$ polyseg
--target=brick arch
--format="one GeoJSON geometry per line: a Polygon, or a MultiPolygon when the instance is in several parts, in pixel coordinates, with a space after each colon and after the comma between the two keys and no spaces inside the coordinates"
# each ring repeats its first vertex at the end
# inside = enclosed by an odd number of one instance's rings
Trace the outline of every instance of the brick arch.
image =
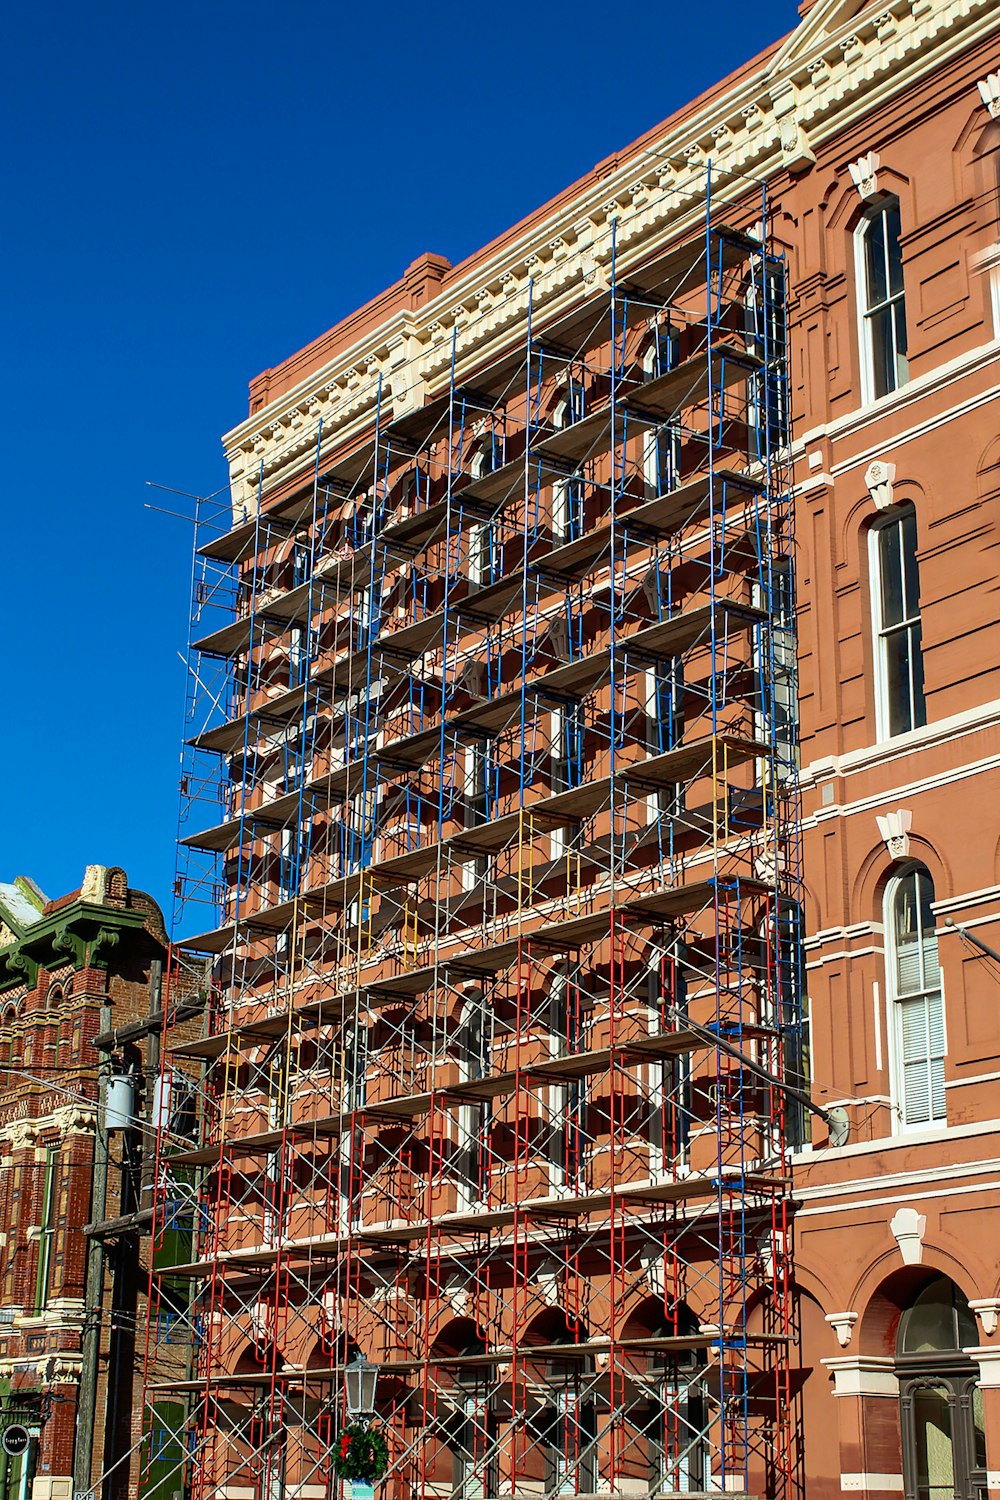
{"type": "Polygon", "coordinates": [[[812,932],[822,931],[824,924],[824,913],[818,890],[811,881],[802,876],[800,879],[803,935],[807,937],[812,932]]]}
{"type": "Polygon", "coordinates": [[[698,1315],[685,1298],[679,1298],[671,1310],[667,1308],[663,1297],[651,1291],[639,1292],[633,1299],[620,1324],[622,1338],[642,1337],[646,1334],[655,1335],[658,1328],[666,1322],[676,1321],[677,1328],[686,1332],[692,1323],[697,1327],[698,1315]]]}
{"type": "Polygon", "coordinates": [[[855,1308],[863,1305],[856,1334],[859,1354],[895,1357],[898,1323],[903,1312],[921,1290],[940,1276],[948,1277],[970,1301],[976,1294],[974,1284],[962,1258],[957,1257],[938,1244],[931,1244],[924,1240],[925,1258],[922,1264],[915,1266],[900,1266],[896,1250],[888,1251],[870,1268],[855,1300],[855,1308]],[[887,1274],[888,1262],[896,1263],[887,1274]]]}
{"type": "Polygon", "coordinates": [[[825,1275],[796,1248],[794,1260],[794,1292],[808,1296],[825,1310],[838,1311],[838,1295],[830,1285],[825,1275]]]}
{"type": "MultiPolygon", "coordinates": [[[[839,534],[840,560],[857,561],[859,581],[863,597],[866,591],[870,596],[869,537],[872,530],[884,517],[891,516],[897,506],[912,504],[916,513],[919,525],[928,512],[930,495],[924,483],[912,475],[896,475],[893,481],[893,507],[881,510],[875,503],[865,483],[865,469],[857,471],[858,492],[856,498],[845,508],[839,534]]],[[[890,462],[894,459],[891,445],[887,445],[882,461],[890,462]]]]}
{"type": "Polygon", "coordinates": [[[871,845],[868,852],[859,863],[851,891],[851,916],[853,920],[882,920],[882,903],[886,887],[891,879],[910,863],[924,864],[931,874],[937,899],[954,892],[954,881],[950,867],[934,845],[921,834],[911,830],[909,855],[904,859],[893,859],[880,839],[871,845]]]}
{"type": "MultiPolygon", "coordinates": [[[[829,195],[829,207],[826,225],[827,230],[853,233],[866,214],[884,198],[897,197],[913,218],[914,207],[911,178],[894,167],[891,162],[882,161],[877,170],[879,194],[877,198],[869,202],[862,199],[850,176],[846,162],[841,176],[838,180],[839,191],[829,195]]],[[[864,156],[869,148],[865,146],[864,150],[857,151],[859,156],[864,156]]]]}
{"type": "Polygon", "coordinates": [[[977,488],[979,499],[989,504],[1000,503],[1000,435],[991,439],[981,454],[977,463],[977,488]]]}
{"type": "Polygon", "coordinates": [[[557,1304],[541,1309],[532,1315],[521,1332],[519,1342],[523,1353],[533,1345],[544,1345],[564,1343],[568,1346],[576,1342],[586,1341],[589,1336],[588,1326],[557,1304]]]}
{"type": "Polygon", "coordinates": [[[434,1354],[460,1356],[473,1352],[480,1348],[484,1352],[488,1350],[489,1342],[486,1330],[471,1316],[452,1313],[449,1308],[437,1326],[429,1345],[434,1354]]]}

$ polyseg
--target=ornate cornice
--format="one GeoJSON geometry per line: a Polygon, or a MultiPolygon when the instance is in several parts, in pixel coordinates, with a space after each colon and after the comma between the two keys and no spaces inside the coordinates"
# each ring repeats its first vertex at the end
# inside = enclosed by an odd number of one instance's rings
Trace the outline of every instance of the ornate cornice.
{"type": "Polygon", "coordinates": [[[398,414],[447,386],[453,348],[458,380],[511,345],[523,329],[530,295],[536,319],[554,319],[608,279],[614,223],[617,265],[620,275],[664,244],[688,235],[703,213],[706,161],[712,161],[713,193],[717,205],[746,198],[748,177],[765,180],[783,170],[802,171],[815,159],[816,147],[939,68],[944,60],[999,27],[992,0],[897,0],[840,25],[845,6],[837,0],[819,0],[804,22],[756,71],[738,79],[728,91],[682,117],[606,175],[591,180],[491,255],[475,260],[464,274],[418,309],[396,311],[311,375],[225,435],[235,522],[253,513],[260,474],[266,491],[291,482],[315,461],[319,421],[323,423],[320,462],[371,427],[381,388],[382,407],[398,414]]]}
{"type": "Polygon", "coordinates": [[[71,905],[41,918],[22,937],[5,947],[0,947],[0,991],[24,982],[30,990],[35,986],[40,966],[51,968],[71,963],[76,970],[84,966],[106,967],[113,950],[119,944],[122,933],[128,933],[133,941],[138,941],[149,913],[137,908],[126,909],[78,900],[71,905]]]}

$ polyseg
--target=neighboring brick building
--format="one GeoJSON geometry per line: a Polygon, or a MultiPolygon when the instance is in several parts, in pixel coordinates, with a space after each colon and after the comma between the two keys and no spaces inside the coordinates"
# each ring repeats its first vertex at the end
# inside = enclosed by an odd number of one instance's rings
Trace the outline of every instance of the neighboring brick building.
{"type": "MultiPolygon", "coordinates": [[[[110,1219],[135,1210],[145,1129],[130,1111],[143,1106],[143,1053],[106,1039],[103,1054],[93,1047],[98,1034],[146,1017],[166,952],[162,913],[149,895],[129,888],[123,869],[89,866],[80,889],[50,902],[26,876],[0,886],[0,1091],[0,1425],[25,1425],[31,1441],[24,1455],[0,1455],[0,1493],[8,1500],[63,1500],[93,1484],[101,1495],[100,1474],[131,1448],[136,1292],[145,1300],[147,1272],[140,1272],[139,1220],[99,1241],[83,1231],[91,1219],[110,1219]],[[108,1096],[102,1113],[98,1095],[108,1096]]],[[[127,1456],[103,1490],[105,1500],[128,1494],[130,1463],[127,1456]]]]}
{"type": "Polygon", "coordinates": [[[424,255],[395,286],[251,385],[250,417],[227,437],[233,509],[201,532],[195,631],[205,711],[192,714],[180,908],[208,910],[192,948],[217,965],[205,1037],[180,1042],[169,1065],[201,1088],[202,1145],[162,1163],[162,1187],[204,1168],[194,1250],[164,1289],[160,1322],[199,1341],[194,1371],[161,1383],[155,1495],[190,1481],[197,1500],[333,1496],[343,1368],[358,1347],[380,1364],[393,1500],[704,1493],[977,1500],[1000,1487],[1000,839],[994,812],[1000,790],[1000,12],[986,0],[814,0],[788,37],[460,265],[424,255]],[[795,1086],[811,1079],[811,1139],[795,1086]]]}

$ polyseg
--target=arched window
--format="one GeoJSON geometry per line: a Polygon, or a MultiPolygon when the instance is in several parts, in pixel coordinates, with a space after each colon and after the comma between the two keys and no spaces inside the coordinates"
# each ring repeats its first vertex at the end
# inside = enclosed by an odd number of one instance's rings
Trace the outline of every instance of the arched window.
{"type": "Polygon", "coordinates": [[[890,881],[885,894],[884,909],[888,1006],[891,1020],[894,1098],[903,1126],[915,1126],[946,1120],[944,1077],[945,1022],[933,904],[935,896],[931,875],[923,865],[914,864],[890,881]]]}
{"type": "Polygon", "coordinates": [[[496,1472],[498,1420],[494,1394],[495,1368],[488,1358],[488,1344],[481,1329],[471,1319],[460,1317],[449,1322],[434,1340],[431,1352],[432,1365],[441,1362],[435,1373],[438,1392],[435,1427],[428,1434],[431,1445],[428,1470],[434,1482],[433,1493],[450,1494],[452,1500],[484,1500],[498,1493],[498,1477],[496,1472]]]}
{"type": "Polygon", "coordinates": [[[902,259],[900,244],[900,206],[897,198],[887,198],[871,209],[861,221],[855,233],[857,288],[861,346],[862,394],[864,400],[871,401],[898,389],[908,382],[907,340],[902,259]]]}
{"type": "Polygon", "coordinates": [[[937,1276],[925,1284],[902,1314],[897,1331],[896,1370],[899,1381],[905,1500],[970,1500],[986,1490],[986,1466],[983,1397],[977,1383],[978,1368],[963,1350],[978,1343],[974,1316],[961,1290],[946,1277],[937,1276]]]}
{"type": "Polygon", "coordinates": [[[531,1321],[521,1340],[521,1354],[526,1381],[535,1398],[528,1410],[526,1426],[528,1473],[541,1482],[532,1488],[549,1496],[592,1494],[598,1487],[597,1411],[594,1396],[594,1356],[585,1348],[589,1341],[588,1329],[559,1307],[551,1307],[531,1321]],[[565,1345],[565,1355],[551,1352],[555,1345],[565,1345]]]}
{"type": "Polygon", "coordinates": [[[882,740],[926,724],[916,518],[914,507],[907,503],[894,509],[870,531],[870,565],[875,642],[876,716],[878,738],[882,740]]]}

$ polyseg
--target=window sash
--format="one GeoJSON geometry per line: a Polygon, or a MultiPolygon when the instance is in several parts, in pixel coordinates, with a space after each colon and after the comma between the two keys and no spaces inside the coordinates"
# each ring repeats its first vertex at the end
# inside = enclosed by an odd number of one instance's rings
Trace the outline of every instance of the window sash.
{"type": "Polygon", "coordinates": [[[859,227],[860,252],[858,270],[860,310],[871,396],[876,399],[901,387],[908,381],[907,338],[902,260],[900,245],[900,219],[898,202],[891,202],[874,211],[859,227]]]}
{"type": "Polygon", "coordinates": [[[922,726],[927,723],[922,654],[922,625],[920,609],[915,512],[909,506],[903,513],[878,526],[872,533],[873,598],[880,735],[889,737],[922,726]]]}
{"type": "Polygon", "coordinates": [[[944,1004],[932,905],[934,898],[933,884],[927,871],[917,865],[903,874],[890,886],[886,896],[887,976],[894,1024],[895,1090],[904,1126],[938,1123],[946,1119],[944,1068],[946,1045],[944,1004]]]}
{"type": "Polygon", "coordinates": [[[900,998],[895,1001],[899,1054],[900,1102],[904,1123],[908,1126],[933,1123],[946,1120],[946,1102],[944,1082],[945,1039],[943,997],[938,989],[922,995],[900,998]]]}

